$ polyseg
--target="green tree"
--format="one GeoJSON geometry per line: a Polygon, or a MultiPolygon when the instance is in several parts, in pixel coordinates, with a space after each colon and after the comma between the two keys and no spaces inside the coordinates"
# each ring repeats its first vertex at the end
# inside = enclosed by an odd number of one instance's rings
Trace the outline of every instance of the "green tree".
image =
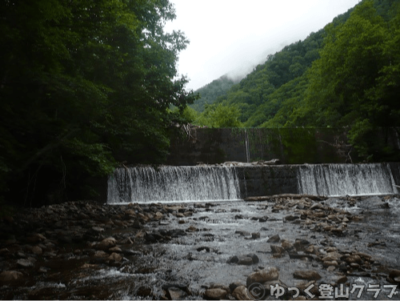
{"type": "Polygon", "coordinates": [[[388,22],[377,13],[373,0],[368,0],[357,6],[349,19],[343,24],[336,26],[330,25],[326,28],[327,36],[324,42],[324,47],[320,53],[321,58],[314,62],[309,74],[309,83],[302,105],[297,107],[289,122],[290,125],[330,127],[339,127],[350,126],[349,134],[350,140],[363,158],[370,158],[375,152],[376,158],[385,158],[384,152],[394,152],[385,145],[378,145],[371,134],[379,128],[396,128],[400,125],[398,117],[400,105],[397,97],[399,90],[399,53],[395,50],[399,45],[398,21],[399,11],[394,3],[393,10],[397,12],[397,16],[392,21],[388,22]]]}
{"type": "Polygon", "coordinates": [[[197,120],[197,123],[201,125],[210,127],[215,128],[231,128],[242,127],[242,123],[239,120],[240,114],[240,110],[236,105],[229,106],[221,104],[213,104],[211,105],[206,105],[204,111],[197,120]]]}
{"type": "Polygon", "coordinates": [[[32,1],[9,0],[0,2],[0,63],[0,180],[12,189],[10,195],[19,191],[17,197],[29,201],[34,197],[44,200],[72,196],[76,193],[81,195],[89,176],[110,174],[123,153],[129,153],[130,163],[161,163],[168,153],[169,137],[174,122],[179,119],[179,115],[168,111],[170,104],[178,107],[180,112],[197,97],[184,89],[185,77],[175,80],[177,55],[189,43],[181,32],[165,33],[162,25],[175,17],[174,7],[166,0],[145,0],[123,1],[104,0],[94,1],[87,0],[69,1],[54,0],[32,1]]]}

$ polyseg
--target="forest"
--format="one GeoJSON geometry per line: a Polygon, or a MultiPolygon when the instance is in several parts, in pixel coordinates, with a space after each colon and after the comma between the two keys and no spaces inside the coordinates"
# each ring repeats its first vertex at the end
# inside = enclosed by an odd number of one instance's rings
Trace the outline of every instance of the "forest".
{"type": "MultiPolygon", "coordinates": [[[[355,7],[344,14],[337,17],[327,26],[316,33],[312,33],[304,40],[288,45],[278,52],[267,57],[265,62],[259,65],[242,80],[211,100],[208,97],[204,110],[192,111],[190,107],[185,110],[186,115],[193,123],[210,127],[229,127],[234,125],[238,127],[285,128],[342,128],[359,157],[367,161],[388,161],[400,160],[399,150],[389,144],[387,137],[389,131],[394,130],[398,140],[400,132],[400,51],[400,4],[393,0],[363,0],[355,7]],[[372,134],[381,131],[386,138],[378,142],[372,134]],[[224,120],[218,120],[218,116],[224,116],[224,120]]],[[[194,103],[201,102],[207,86],[199,90],[201,98],[194,103]]]]}
{"type": "Polygon", "coordinates": [[[184,123],[182,112],[186,105],[193,102],[197,96],[183,87],[188,80],[184,77],[176,78],[178,54],[189,42],[181,31],[165,33],[163,27],[166,21],[175,19],[175,9],[168,0],[136,0],[132,1],[92,0],[65,1],[57,0],[6,0],[0,2],[0,63],[0,195],[3,200],[30,206],[93,196],[93,186],[89,179],[109,175],[122,160],[122,154],[130,153],[131,163],[158,164],[163,162],[169,151],[169,140],[173,132],[178,130],[175,125],[184,123]]]}
{"type": "Polygon", "coordinates": [[[240,82],[224,76],[195,92],[185,90],[186,76],[177,77],[178,54],[190,43],[182,31],[164,32],[165,22],[176,17],[173,5],[167,0],[137,0],[125,1],[103,0],[82,0],[72,1],[50,0],[33,1],[6,0],[0,2],[0,115],[0,208],[3,202],[18,203],[27,206],[48,204],[65,200],[92,198],[95,192],[93,179],[107,176],[118,166],[123,166],[129,153],[129,164],[162,164],[168,155],[171,138],[181,134],[180,126],[189,123],[217,128],[238,127],[292,128],[299,127],[326,128],[342,128],[361,158],[367,161],[400,160],[399,151],[385,141],[378,143],[371,134],[378,130],[393,129],[400,135],[400,90],[400,4],[394,0],[363,0],[355,8],[336,18],[324,28],[268,57],[240,82]]]}

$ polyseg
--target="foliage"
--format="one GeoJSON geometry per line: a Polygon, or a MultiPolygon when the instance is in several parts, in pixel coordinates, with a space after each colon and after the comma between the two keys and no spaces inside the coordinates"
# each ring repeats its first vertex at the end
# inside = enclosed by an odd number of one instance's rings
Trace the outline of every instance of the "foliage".
{"type": "Polygon", "coordinates": [[[242,123],[239,121],[240,113],[240,109],[236,106],[227,106],[223,104],[206,104],[204,112],[202,113],[196,121],[196,124],[213,128],[233,128],[242,127],[242,123]]]}
{"type": "Polygon", "coordinates": [[[200,94],[200,98],[193,103],[193,104],[189,106],[199,112],[203,112],[206,104],[211,104],[219,97],[225,95],[228,90],[238,81],[233,79],[225,75],[214,81],[199,89],[195,92],[200,94]]]}
{"type": "Polygon", "coordinates": [[[380,128],[390,128],[399,129],[400,104],[398,100],[399,88],[400,56],[397,50],[399,46],[400,36],[399,26],[400,12],[397,3],[393,4],[392,11],[397,12],[393,18],[387,21],[377,13],[373,1],[366,1],[358,5],[347,21],[336,28],[330,25],[326,28],[328,34],[324,42],[324,48],[320,51],[321,58],[314,63],[309,73],[309,83],[304,95],[304,100],[295,110],[288,120],[287,125],[308,126],[337,127],[350,126],[349,138],[360,156],[369,160],[385,159],[387,154],[394,151],[388,147],[388,141],[374,141],[371,135],[380,128]]]}
{"type": "Polygon", "coordinates": [[[32,1],[19,1],[12,0],[1,2],[0,35],[0,65],[0,181],[9,183],[10,195],[31,201],[32,197],[42,198],[42,202],[60,192],[64,196],[72,196],[73,192],[83,194],[77,187],[84,187],[87,176],[110,174],[123,152],[128,152],[133,159],[131,163],[161,163],[168,152],[170,127],[180,116],[167,110],[170,105],[178,107],[180,112],[197,97],[191,92],[184,91],[185,77],[175,80],[177,55],[189,43],[181,32],[165,33],[162,25],[176,16],[173,7],[168,0],[145,0],[123,1],[104,0],[94,1],[88,0],[66,1],[54,0],[32,1]],[[25,187],[21,189],[21,181],[25,187]]]}
{"type": "Polygon", "coordinates": [[[400,160],[399,150],[389,141],[400,134],[400,103],[398,99],[400,83],[400,27],[399,2],[392,0],[363,0],[356,7],[337,17],[323,29],[310,35],[306,39],[284,47],[281,51],[269,56],[264,64],[259,65],[239,83],[232,86],[226,94],[216,98],[214,104],[234,105],[241,110],[240,120],[246,127],[289,128],[301,127],[340,128],[348,134],[349,141],[357,152],[359,157],[365,160],[400,160]],[[389,133],[394,130],[395,135],[389,133]]]}

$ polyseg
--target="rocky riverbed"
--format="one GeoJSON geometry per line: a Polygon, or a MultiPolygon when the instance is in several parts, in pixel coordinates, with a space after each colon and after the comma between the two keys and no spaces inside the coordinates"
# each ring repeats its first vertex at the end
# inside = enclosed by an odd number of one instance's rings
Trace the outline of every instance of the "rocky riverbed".
{"type": "Polygon", "coordinates": [[[329,198],[316,198],[309,196],[277,196],[245,201],[208,203],[135,204],[111,206],[81,201],[21,211],[11,218],[4,218],[0,224],[0,299],[230,299],[234,300],[263,299],[328,299],[332,298],[357,299],[400,299],[400,232],[400,196],[380,196],[329,198]]]}

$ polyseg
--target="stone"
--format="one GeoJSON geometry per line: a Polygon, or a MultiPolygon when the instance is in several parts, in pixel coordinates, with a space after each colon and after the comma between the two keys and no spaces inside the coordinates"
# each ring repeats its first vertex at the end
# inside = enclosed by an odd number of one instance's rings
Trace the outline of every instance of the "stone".
{"type": "Polygon", "coordinates": [[[294,248],[292,243],[287,240],[283,240],[281,244],[282,248],[284,248],[286,250],[292,250],[294,248]]]}
{"type": "Polygon", "coordinates": [[[230,257],[227,261],[227,263],[237,263],[239,260],[238,256],[234,256],[230,257]]]}
{"type": "Polygon", "coordinates": [[[239,286],[244,286],[244,284],[240,281],[236,281],[231,283],[230,282],[229,287],[230,291],[232,292],[239,286]]]}
{"type": "Polygon", "coordinates": [[[253,299],[250,295],[249,291],[248,290],[245,286],[237,286],[233,292],[232,291],[232,296],[237,300],[253,300],[253,299]]]}
{"type": "Polygon", "coordinates": [[[256,233],[252,233],[251,236],[252,234],[252,239],[259,239],[260,237],[260,233],[258,232],[256,233]]]}
{"type": "Polygon", "coordinates": [[[115,247],[109,249],[110,252],[122,253],[122,251],[120,247],[115,246],[115,247]]]}
{"type": "Polygon", "coordinates": [[[226,290],[219,288],[210,288],[212,289],[207,289],[205,293],[205,297],[208,299],[215,300],[225,299],[226,296],[228,292],[226,290]]]}
{"type": "Polygon", "coordinates": [[[318,272],[317,272],[313,270],[306,270],[302,271],[298,270],[293,273],[293,277],[298,279],[313,280],[317,280],[321,279],[321,277],[318,272]]]}
{"type": "Polygon", "coordinates": [[[100,232],[98,233],[104,232],[104,228],[98,227],[92,227],[92,230],[96,232],[100,232]]]}
{"type": "Polygon", "coordinates": [[[400,277],[400,270],[392,269],[391,271],[390,269],[389,276],[389,277],[395,279],[393,278],[400,277]]]}
{"type": "Polygon", "coordinates": [[[179,220],[178,223],[180,224],[184,224],[185,222],[185,220],[179,220]]]}
{"type": "Polygon", "coordinates": [[[271,245],[270,247],[273,254],[281,254],[285,252],[285,251],[282,247],[274,245],[271,245]]]}
{"type": "Polygon", "coordinates": [[[192,225],[190,227],[185,230],[188,232],[195,232],[199,231],[197,228],[192,225]]]}
{"type": "Polygon", "coordinates": [[[277,268],[275,267],[268,267],[261,270],[259,270],[249,275],[246,282],[247,286],[255,282],[262,283],[264,283],[268,281],[277,280],[279,277],[279,272],[277,268]]]}
{"type": "Polygon", "coordinates": [[[116,239],[112,237],[110,237],[103,239],[101,242],[96,245],[96,248],[102,250],[107,250],[115,246],[117,241],[116,240],[116,239]]]}
{"type": "Polygon", "coordinates": [[[31,260],[27,259],[21,259],[17,260],[17,265],[21,266],[22,267],[30,267],[34,266],[33,262],[31,260]]]}
{"type": "Polygon", "coordinates": [[[324,261],[323,264],[325,267],[333,266],[337,267],[338,266],[338,262],[336,261],[324,261]]]}
{"type": "Polygon", "coordinates": [[[234,233],[237,234],[239,234],[243,236],[250,236],[250,233],[246,231],[238,230],[234,233]]]}
{"type": "Polygon", "coordinates": [[[311,254],[315,254],[317,250],[316,249],[314,245],[312,245],[308,246],[307,248],[305,248],[304,252],[307,253],[311,254]]]}
{"type": "Polygon", "coordinates": [[[351,255],[347,257],[344,260],[350,264],[353,263],[362,263],[362,260],[360,256],[358,255],[351,255]]]}
{"type": "Polygon", "coordinates": [[[46,240],[46,237],[41,234],[37,233],[35,234],[34,234],[30,236],[26,239],[28,243],[29,242],[32,243],[36,243],[41,242],[46,240]]]}
{"type": "Polygon", "coordinates": [[[182,300],[186,298],[187,294],[183,291],[180,289],[176,287],[171,287],[167,289],[169,296],[171,300],[182,300]]]}
{"type": "Polygon", "coordinates": [[[32,253],[36,254],[37,255],[41,255],[43,252],[42,248],[39,247],[39,246],[36,246],[32,247],[32,253]]]}
{"type": "Polygon", "coordinates": [[[24,276],[21,272],[12,270],[10,271],[4,271],[0,273],[0,282],[6,282],[17,281],[23,278],[24,276]]]}
{"type": "Polygon", "coordinates": [[[251,257],[247,256],[238,256],[238,260],[237,264],[242,265],[252,265],[253,263],[253,259],[251,257]]]}
{"type": "Polygon", "coordinates": [[[114,252],[107,258],[110,260],[116,262],[121,262],[122,260],[122,256],[119,254],[114,252]]]}
{"type": "Polygon", "coordinates": [[[154,219],[159,220],[163,218],[163,214],[160,212],[156,212],[155,217],[154,215],[154,219]]]}
{"type": "Polygon", "coordinates": [[[99,258],[104,258],[108,256],[109,255],[105,252],[100,250],[98,251],[96,251],[94,255],[94,257],[99,258]]]}
{"type": "Polygon", "coordinates": [[[277,233],[277,235],[274,235],[270,237],[267,241],[267,242],[271,242],[273,243],[278,242],[280,241],[280,237],[277,233]]]}
{"type": "Polygon", "coordinates": [[[336,270],[336,267],[332,265],[330,266],[328,266],[327,270],[328,272],[332,272],[336,270]]]}
{"type": "Polygon", "coordinates": [[[299,219],[299,216],[298,216],[288,215],[290,216],[286,216],[284,219],[287,221],[293,221],[299,219]]]}

